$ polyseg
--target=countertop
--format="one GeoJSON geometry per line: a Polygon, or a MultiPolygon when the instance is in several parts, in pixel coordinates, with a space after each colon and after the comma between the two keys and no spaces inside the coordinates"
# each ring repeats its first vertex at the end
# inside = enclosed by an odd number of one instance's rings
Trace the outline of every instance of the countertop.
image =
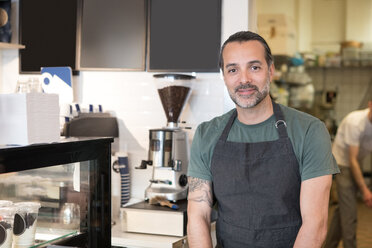
{"type": "Polygon", "coordinates": [[[116,220],[116,224],[112,228],[112,238],[111,240],[112,246],[120,247],[137,248],[184,248],[188,247],[187,242],[187,236],[181,237],[170,236],[160,235],[156,235],[135,233],[123,232],[121,228],[120,220],[116,220]]]}

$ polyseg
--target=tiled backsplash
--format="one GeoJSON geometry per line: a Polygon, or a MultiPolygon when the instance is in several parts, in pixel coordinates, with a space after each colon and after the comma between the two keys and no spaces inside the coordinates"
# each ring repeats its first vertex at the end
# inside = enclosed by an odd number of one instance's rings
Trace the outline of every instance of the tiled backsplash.
{"type": "MultiPolygon", "coordinates": [[[[343,118],[352,111],[359,109],[366,108],[367,106],[367,94],[371,94],[372,88],[372,71],[370,67],[345,67],[341,68],[315,68],[307,70],[313,80],[312,82],[317,92],[324,90],[329,91],[337,91],[337,94],[335,106],[333,113],[337,125],[339,125],[343,118]]],[[[371,172],[372,166],[372,159],[369,155],[362,163],[363,171],[367,171],[371,172]]]]}
{"type": "Polygon", "coordinates": [[[372,71],[370,67],[345,67],[341,68],[313,68],[306,70],[311,77],[316,91],[319,92],[323,90],[328,91],[337,91],[336,104],[335,103],[334,118],[336,119],[336,123],[339,124],[344,117],[353,110],[359,109],[362,104],[363,108],[367,107],[365,99],[368,90],[372,91],[372,71]]]}
{"type": "MultiPolygon", "coordinates": [[[[146,170],[136,170],[135,167],[139,166],[142,160],[147,160],[149,129],[160,128],[166,126],[166,118],[157,90],[156,85],[151,73],[139,72],[81,72],[78,84],[75,89],[80,92],[79,101],[88,104],[102,104],[105,110],[113,113],[119,119],[120,149],[128,152],[130,168],[131,170],[132,196],[139,198],[144,197],[144,190],[148,186],[152,167],[150,167],[146,170]]],[[[192,93],[179,119],[186,122],[185,126],[192,127],[188,132],[190,141],[198,124],[223,113],[224,109],[224,84],[218,73],[198,73],[192,87],[192,93]]]]}

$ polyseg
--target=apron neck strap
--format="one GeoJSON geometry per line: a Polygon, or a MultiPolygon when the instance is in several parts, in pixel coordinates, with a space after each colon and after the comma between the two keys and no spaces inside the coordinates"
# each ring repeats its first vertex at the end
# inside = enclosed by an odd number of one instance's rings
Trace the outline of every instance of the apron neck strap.
{"type": "MultiPolygon", "coordinates": [[[[272,100],[273,108],[274,115],[276,120],[275,125],[276,129],[278,130],[279,136],[280,138],[284,138],[288,137],[287,131],[286,127],[287,127],[282,110],[281,110],[279,105],[272,100]]],[[[220,140],[225,141],[226,141],[230,130],[237,116],[237,112],[236,107],[232,114],[221,135],[220,140]]]]}

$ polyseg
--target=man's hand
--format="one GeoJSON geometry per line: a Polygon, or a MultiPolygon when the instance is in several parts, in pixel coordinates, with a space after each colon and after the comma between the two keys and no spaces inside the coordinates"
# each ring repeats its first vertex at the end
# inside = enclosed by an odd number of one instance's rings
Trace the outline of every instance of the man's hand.
{"type": "Polygon", "coordinates": [[[368,189],[366,189],[364,193],[363,191],[363,198],[364,202],[368,207],[372,208],[372,192],[368,189]]]}
{"type": "Polygon", "coordinates": [[[369,207],[372,207],[372,194],[368,187],[367,186],[364,180],[362,171],[359,162],[357,158],[359,153],[359,146],[349,146],[349,152],[350,168],[355,181],[363,196],[364,203],[369,207]]]}

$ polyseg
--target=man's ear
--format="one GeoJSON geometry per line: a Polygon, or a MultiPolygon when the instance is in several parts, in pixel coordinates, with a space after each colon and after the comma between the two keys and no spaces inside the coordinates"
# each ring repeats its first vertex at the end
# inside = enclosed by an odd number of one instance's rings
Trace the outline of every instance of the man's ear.
{"type": "Polygon", "coordinates": [[[271,63],[270,67],[269,68],[270,78],[270,82],[272,82],[274,77],[275,72],[275,68],[274,63],[271,63]]]}

